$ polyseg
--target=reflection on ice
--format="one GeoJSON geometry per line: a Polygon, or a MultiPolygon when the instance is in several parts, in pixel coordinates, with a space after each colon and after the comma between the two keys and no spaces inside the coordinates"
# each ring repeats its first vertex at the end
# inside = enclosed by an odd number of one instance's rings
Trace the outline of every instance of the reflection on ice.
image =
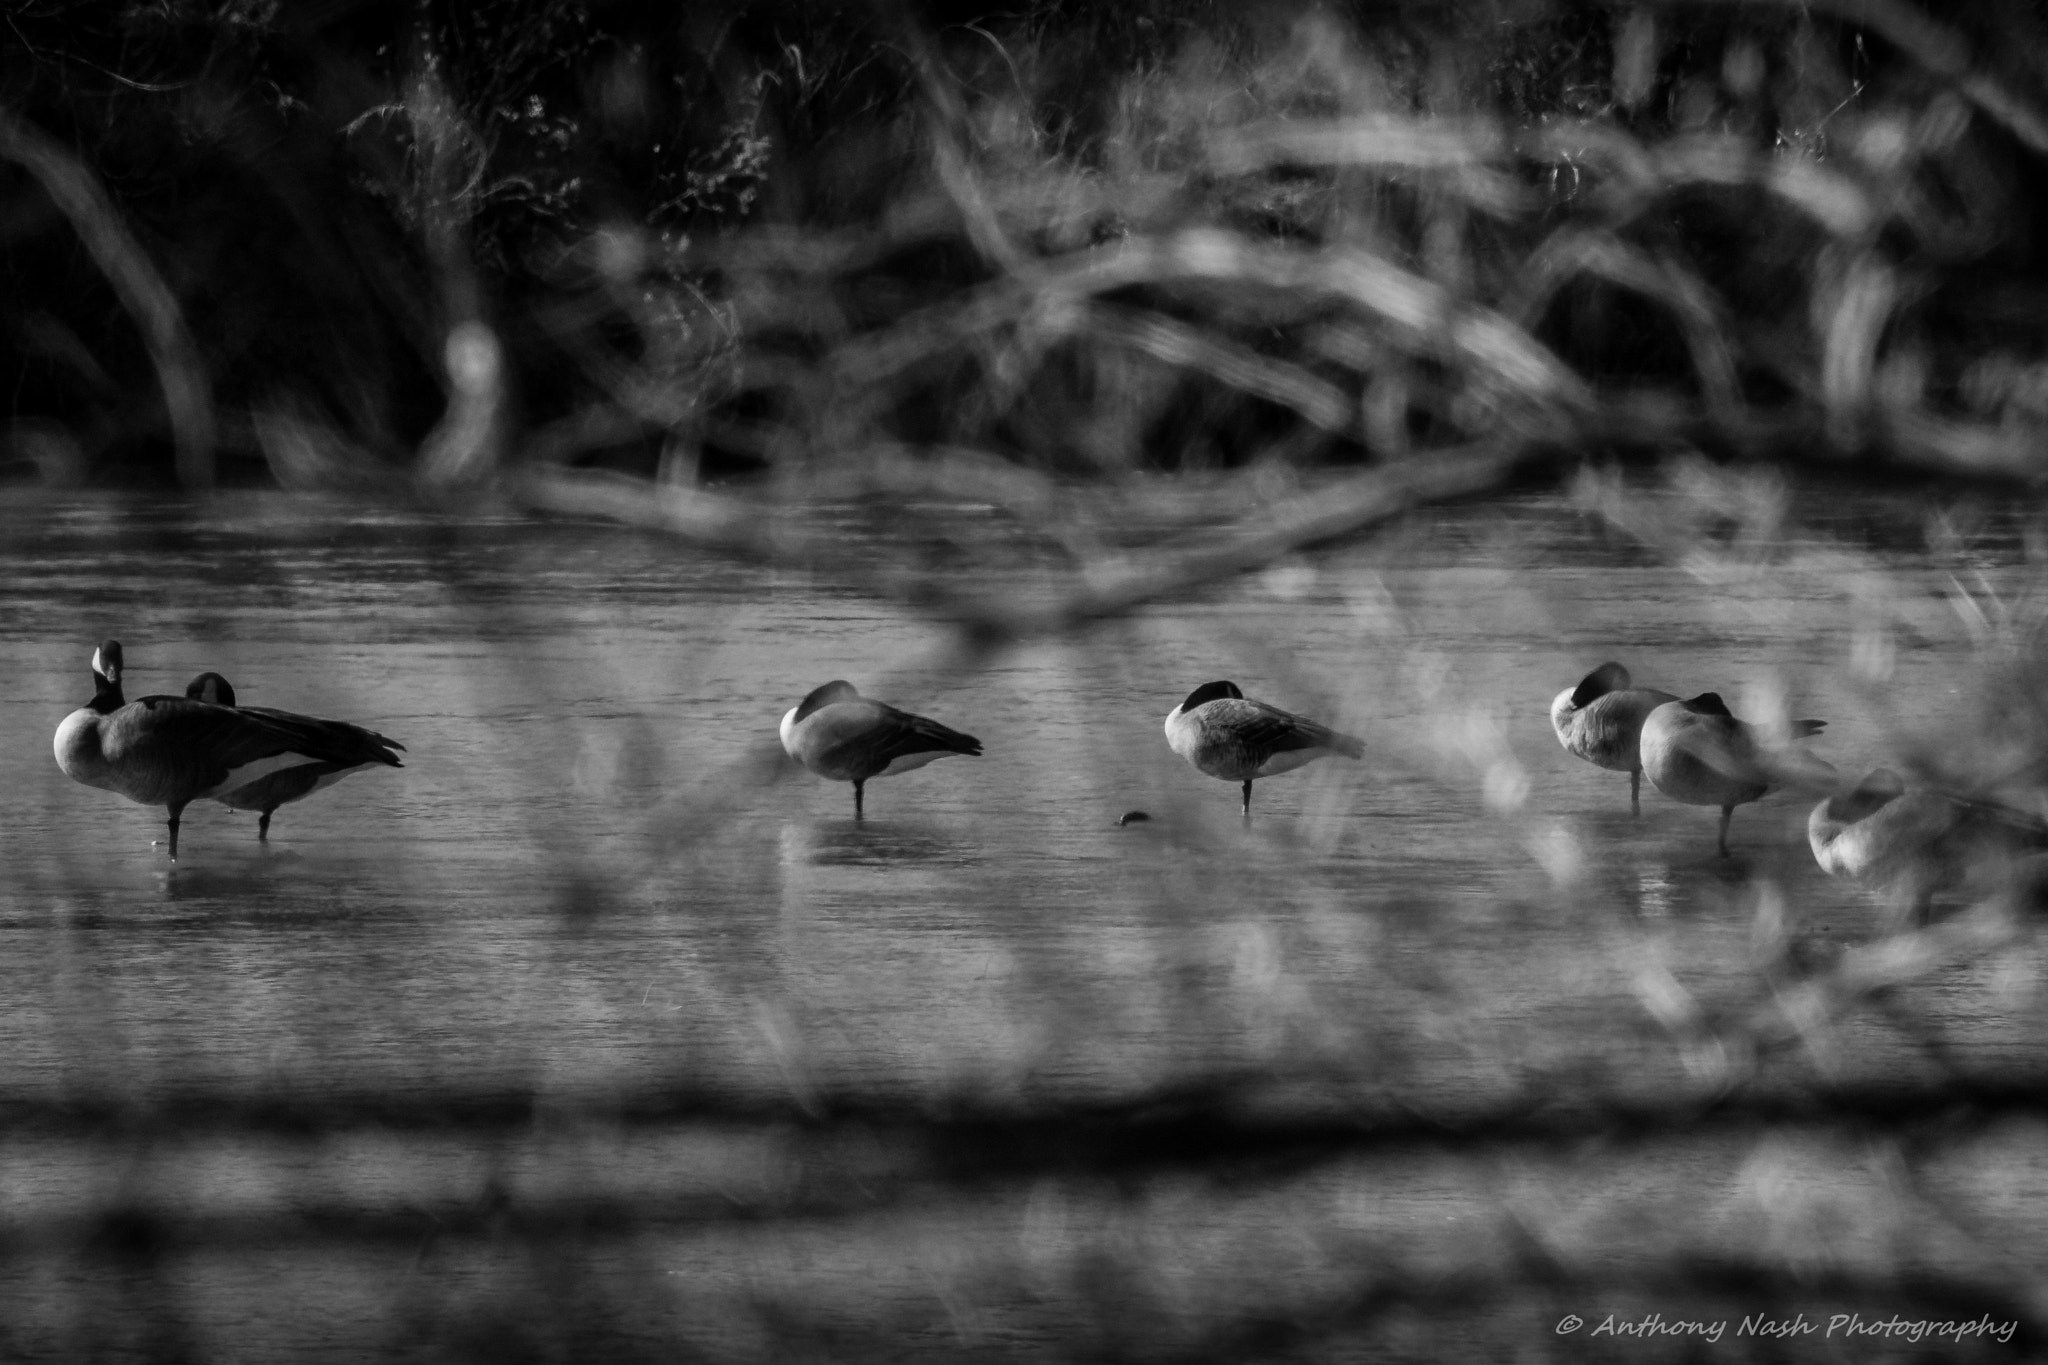
{"type": "Polygon", "coordinates": [[[980,861],[980,844],[976,838],[925,821],[862,819],[785,821],[780,832],[781,858],[785,869],[798,865],[888,867],[901,864],[945,863],[965,866],[980,861]]]}
{"type": "MultiPolygon", "coordinates": [[[[0,573],[18,681],[0,701],[0,740],[22,755],[0,797],[0,1095],[45,1116],[188,1102],[207,1124],[284,1105],[285,1151],[228,1151],[216,1132],[148,1149],[161,1189],[298,1218],[299,1171],[339,1226],[374,1225],[391,1262],[367,1251],[355,1308],[411,1278],[445,1277],[453,1226],[495,1238],[536,1200],[600,1190],[637,1238],[649,1207],[689,1216],[688,1236],[644,1236],[678,1264],[759,1265],[764,1245],[715,1222],[828,1209],[845,1268],[789,1273],[811,1295],[840,1286],[867,1313],[887,1240],[861,1221],[873,1205],[900,1219],[889,1116],[981,1115],[949,1159],[1047,1161],[1042,1141],[1000,1142],[1009,1116],[1178,1112],[1228,1091],[1233,1142],[1259,1124],[1411,1125],[1683,1101],[1748,1074],[1711,1032],[1880,936],[1869,899],[1820,875],[1805,844],[1806,802],[1775,794],[1747,807],[1735,858],[1718,858],[1694,811],[1646,788],[1637,819],[1605,775],[1560,749],[1543,710],[1557,689],[1617,652],[1655,676],[1774,686],[1832,721],[1822,749],[1837,763],[1881,751],[1892,718],[1953,713],[1958,626],[1939,598],[1895,642],[1882,695],[1849,667],[1861,626],[1832,587],[1774,590],[1755,575],[1708,599],[1691,576],[1604,550],[1553,505],[1535,503],[1458,536],[1455,559],[1337,553],[1302,575],[1225,588],[1082,642],[914,676],[905,659],[936,659],[941,628],[792,574],[693,560],[599,528],[311,524],[302,515],[193,530],[161,511],[146,555],[121,515],[52,517],[11,542],[35,575],[0,573]],[[312,711],[362,717],[412,746],[397,780],[312,802],[265,849],[247,817],[195,806],[177,869],[150,847],[162,814],[68,782],[47,760],[51,726],[78,703],[78,642],[144,622],[161,686],[216,668],[312,711]],[[944,694],[990,743],[989,758],[921,771],[902,808],[856,824],[839,788],[792,779],[775,737],[789,677],[849,677],[899,696],[944,694]],[[1255,821],[1169,751],[1159,728],[1178,679],[1222,674],[1268,694],[1328,698],[1367,754],[1262,785],[1255,821]],[[714,1161],[674,1136],[706,1112],[744,1134],[714,1161]],[[224,538],[261,573],[212,570],[224,538]],[[733,1162],[787,1147],[772,1171],[734,1174],[733,1162]]],[[[1831,1082],[1891,1085],[1923,1035],[1962,1055],[2038,1052],[2039,962],[2020,954],[1914,986],[1915,1038],[1845,1025],[1826,1040],[1831,1082]]],[[[1229,1225],[1292,1246],[1308,1210],[1350,1207],[1404,1247],[1424,1228],[1496,1229],[1494,1197],[1383,1149],[1229,1225]]],[[[963,1229],[1052,1258],[1084,1208],[1120,1240],[1146,1215],[1053,1176],[1054,1196],[993,1180],[930,1255],[951,1256],[963,1229]]],[[[0,1153],[0,1182],[86,1201],[125,1178],[132,1155],[92,1139],[0,1153]]],[[[1712,1133],[1697,1150],[1637,1163],[1643,1186],[1690,1192],[1740,1166],[1712,1133]]],[[[1219,1202],[1203,1190],[1149,1262],[1207,1245],[1219,1202]]],[[[826,1246],[789,1218],[773,1229],[801,1259],[826,1246]]],[[[1061,1140],[1130,1127],[1115,1117],[1068,1125],[1061,1140]]],[[[302,1268],[324,1284],[337,1259],[326,1246],[302,1268]]],[[[266,1294],[276,1265],[267,1248],[250,1278],[266,1294]]]]}

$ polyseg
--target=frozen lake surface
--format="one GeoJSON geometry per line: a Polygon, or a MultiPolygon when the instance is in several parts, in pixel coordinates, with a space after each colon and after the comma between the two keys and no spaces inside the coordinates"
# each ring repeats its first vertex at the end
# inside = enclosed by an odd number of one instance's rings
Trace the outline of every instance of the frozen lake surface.
{"type": "MultiPolygon", "coordinates": [[[[1768,569],[1743,547],[1671,565],[1550,497],[1429,514],[1370,544],[1298,561],[1088,632],[958,665],[944,629],[879,596],[597,525],[432,516],[249,493],[191,505],[122,498],[23,500],[0,514],[0,618],[14,678],[0,702],[0,1104],[13,1314],[0,1355],[141,1358],[169,1331],[207,1360],[464,1352],[499,1329],[603,1358],[719,1357],[1169,1354],[1263,1315],[1302,1325],[1311,1355],[1483,1352],[1570,1311],[1671,1308],[1624,1269],[1687,1252],[1902,1273],[1920,1267],[2028,1284],[2048,1267],[2048,1139],[2030,1119],[1985,1129],[1927,1175],[1976,1220],[1934,1236],[1881,1150],[1833,1122],[1771,1133],[1714,1115],[1725,1096],[1885,1095],[1949,1075],[2034,1076],[2044,1036],[2039,949],[2028,943],[1932,973],[1749,1070],[1686,1031],[1767,1008],[1780,986],[1878,937],[1873,900],[1822,878],[1804,844],[1807,800],[1780,794],[1736,812],[1729,860],[1715,856],[1713,810],[1678,805],[1565,754],[1546,721],[1551,696],[1609,657],[1647,685],[1830,722],[1812,751],[1850,772],[1956,746],[1978,704],[1984,611],[2027,583],[2021,521],[1988,514],[1942,546],[1872,504],[1809,507],[1768,569]],[[406,744],[406,768],[363,773],[278,814],[266,849],[251,815],[195,803],[173,868],[160,850],[163,813],[68,781],[51,761],[51,731],[92,693],[87,661],[102,636],[124,641],[131,699],[218,669],[249,703],[357,721],[406,744]],[[981,737],[987,752],[868,784],[866,823],[852,821],[851,793],[781,761],[778,717],[832,677],[981,737]],[[1232,786],[1197,775],[1166,749],[1160,723],[1192,686],[1217,678],[1361,736],[1368,752],[1260,783],[1247,827],[1232,786]],[[1159,1113],[1219,1111],[1300,1134],[1318,1158],[1217,1185],[1228,1152],[1177,1156],[1159,1113]],[[1125,1171],[1090,1146],[1061,1158],[1000,1125],[1100,1113],[1148,1133],[1125,1171]],[[1614,1280],[1532,1289],[1502,1228],[1520,1218],[1614,1280]],[[1517,1128],[1612,1112],[1657,1115],[1606,1137],[1528,1146],[1517,1128]],[[1350,1311],[1366,1264],[1401,1284],[1393,1317],[1350,1311]],[[1480,1276],[1470,1313],[1433,1302],[1426,1287],[1453,1273],[1480,1276]],[[1351,1151],[1345,1132],[1417,1135],[1351,1151]],[[130,1247],[106,1214],[141,1209],[130,1247]]],[[[997,562],[1006,592],[1056,592],[1059,564],[985,509],[953,508],[905,524],[847,508],[816,513],[878,563],[997,562]]]]}

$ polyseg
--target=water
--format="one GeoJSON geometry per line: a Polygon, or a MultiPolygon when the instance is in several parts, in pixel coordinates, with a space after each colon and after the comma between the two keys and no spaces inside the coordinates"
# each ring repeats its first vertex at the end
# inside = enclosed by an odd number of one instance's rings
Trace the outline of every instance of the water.
{"type": "MultiPolygon", "coordinates": [[[[1713,1100],[1725,1087],[1877,1089],[2026,1063],[2042,1041],[2039,951],[2028,944],[1936,972],[1749,1075],[1681,1023],[1726,1023],[1770,1004],[1774,915],[1808,971],[1879,933],[1872,899],[1820,877],[1803,843],[1806,801],[1780,794],[1736,813],[1730,860],[1714,855],[1715,811],[1675,805],[1565,755],[1547,727],[1550,697],[1611,656],[1647,684],[1830,720],[1814,751],[1852,772],[1898,757],[1971,715],[1987,646],[1972,606],[2014,602],[2027,581],[2018,519],[1991,514],[1936,551],[1879,501],[1819,506],[1765,571],[1739,545],[1672,567],[1550,498],[1432,514],[1372,543],[1298,562],[1062,640],[959,666],[944,629],[876,595],[602,526],[420,515],[253,493],[189,506],[110,498],[21,502],[0,515],[0,615],[15,679],[1,705],[0,1102],[13,1121],[0,1146],[18,1248],[6,1274],[31,1310],[0,1344],[28,1354],[143,1350],[100,1317],[175,1326],[217,1358],[386,1349],[423,1323],[580,1321],[587,1293],[622,1341],[759,1352],[764,1295],[855,1341],[1034,1352],[1147,1301],[1179,1327],[1233,1311],[1248,1237],[1302,1294],[1341,1293],[1343,1259],[1287,1240],[1392,1235],[1427,1263],[1496,1258],[1501,1193],[1453,1153],[1337,1162],[1299,1187],[1199,1198],[1166,1179],[1132,1205],[1024,1159],[975,1200],[946,1188],[905,1209],[891,1192],[926,1179],[875,1138],[811,1119],[1064,1113],[1232,1085],[1244,1111],[1274,1121],[1447,1122],[1713,1100]],[[89,697],[93,643],[124,641],[131,698],[219,669],[249,703],[357,720],[406,744],[406,768],[363,773],[279,813],[266,849],[250,815],[195,804],[173,868],[157,848],[163,813],[66,780],[49,757],[56,722],[89,697]],[[775,723],[808,689],[833,676],[980,736],[988,752],[868,784],[869,821],[853,823],[850,792],[781,763],[775,723]],[[1162,717],[1196,683],[1220,678],[1361,735],[1369,753],[1258,784],[1247,828],[1233,786],[1196,775],[1165,748],[1162,717]],[[487,1211],[504,1201],[658,1211],[644,1232],[580,1247],[571,1301],[533,1307],[534,1267],[493,1241],[487,1211]],[[63,1252],[105,1208],[137,1203],[202,1230],[153,1290],[67,1277],[63,1252]],[[1087,1264],[1119,1246],[1140,1279],[1090,1308],[1087,1264]],[[312,1211],[379,1231],[311,1238],[278,1230],[312,1211]],[[865,1209],[867,1221],[830,1231],[801,1222],[820,1203],[865,1209]],[[726,1223],[732,1209],[797,1211],[795,1224],[726,1223]]],[[[934,526],[953,540],[954,571],[1025,597],[1059,590],[1060,557],[982,509],[930,508],[911,526],[859,509],[819,513],[876,565],[934,563],[934,526]]],[[[1548,1152],[1507,1183],[1583,1200],[1617,1169],[1697,1188],[1730,1246],[1754,1245],[1759,1154],[1749,1133],[1673,1141],[1599,1165],[1548,1152]]],[[[1767,1158],[1805,1181],[1846,1177],[1832,1136],[1800,1134],[1767,1158]]],[[[1826,1255],[1858,1255],[1879,1228],[1825,1236],[1826,1255]]],[[[2008,1166],[2048,1169],[2030,1128],[2008,1166]]],[[[1603,1257],[1644,1233],[1586,1234],[1603,1257]]]]}

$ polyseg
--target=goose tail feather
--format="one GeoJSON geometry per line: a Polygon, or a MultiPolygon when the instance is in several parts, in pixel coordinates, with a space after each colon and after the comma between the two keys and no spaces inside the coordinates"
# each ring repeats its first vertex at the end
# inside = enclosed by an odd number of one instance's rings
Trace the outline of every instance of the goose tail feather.
{"type": "Polygon", "coordinates": [[[913,726],[919,738],[930,742],[933,746],[948,752],[968,756],[982,756],[982,744],[977,738],[923,717],[916,717],[913,726]]]}
{"type": "Polygon", "coordinates": [[[380,734],[347,722],[328,720],[265,708],[243,707],[238,713],[246,717],[256,717],[284,735],[295,750],[318,760],[351,766],[368,763],[404,767],[394,750],[403,751],[403,745],[380,734]]]}

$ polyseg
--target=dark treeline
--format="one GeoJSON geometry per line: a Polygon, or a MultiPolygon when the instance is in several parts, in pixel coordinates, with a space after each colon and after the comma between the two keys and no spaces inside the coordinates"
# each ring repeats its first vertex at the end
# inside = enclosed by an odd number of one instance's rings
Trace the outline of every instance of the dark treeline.
{"type": "Polygon", "coordinates": [[[1367,287],[1363,312],[1251,258],[1269,246],[1360,249],[1511,326],[1606,397],[1660,393],[1686,409],[1669,431],[1738,451],[1810,439],[2010,473],[2006,432],[2048,416],[2036,200],[2048,22],[2018,3],[1928,21],[1902,6],[1684,5],[1613,10],[1541,3],[1242,6],[1195,0],[1127,4],[610,4],[555,0],[289,5],[251,0],[31,0],[9,8],[0,55],[9,450],[15,479],[342,482],[390,474],[440,448],[444,471],[509,456],[721,475],[874,440],[980,448],[1057,470],[1240,463],[1258,452],[1345,462],[1452,444],[1488,429],[1515,362],[1495,348],[1451,345],[1367,287]],[[1242,256],[1197,269],[1169,243],[1166,264],[1051,304],[1031,273],[1107,243],[1156,243],[1188,229],[1217,229],[1242,256]],[[846,351],[925,317],[933,342],[912,360],[849,374],[846,351]],[[1000,339],[956,312],[1003,278],[1026,282],[1000,339]]]}

